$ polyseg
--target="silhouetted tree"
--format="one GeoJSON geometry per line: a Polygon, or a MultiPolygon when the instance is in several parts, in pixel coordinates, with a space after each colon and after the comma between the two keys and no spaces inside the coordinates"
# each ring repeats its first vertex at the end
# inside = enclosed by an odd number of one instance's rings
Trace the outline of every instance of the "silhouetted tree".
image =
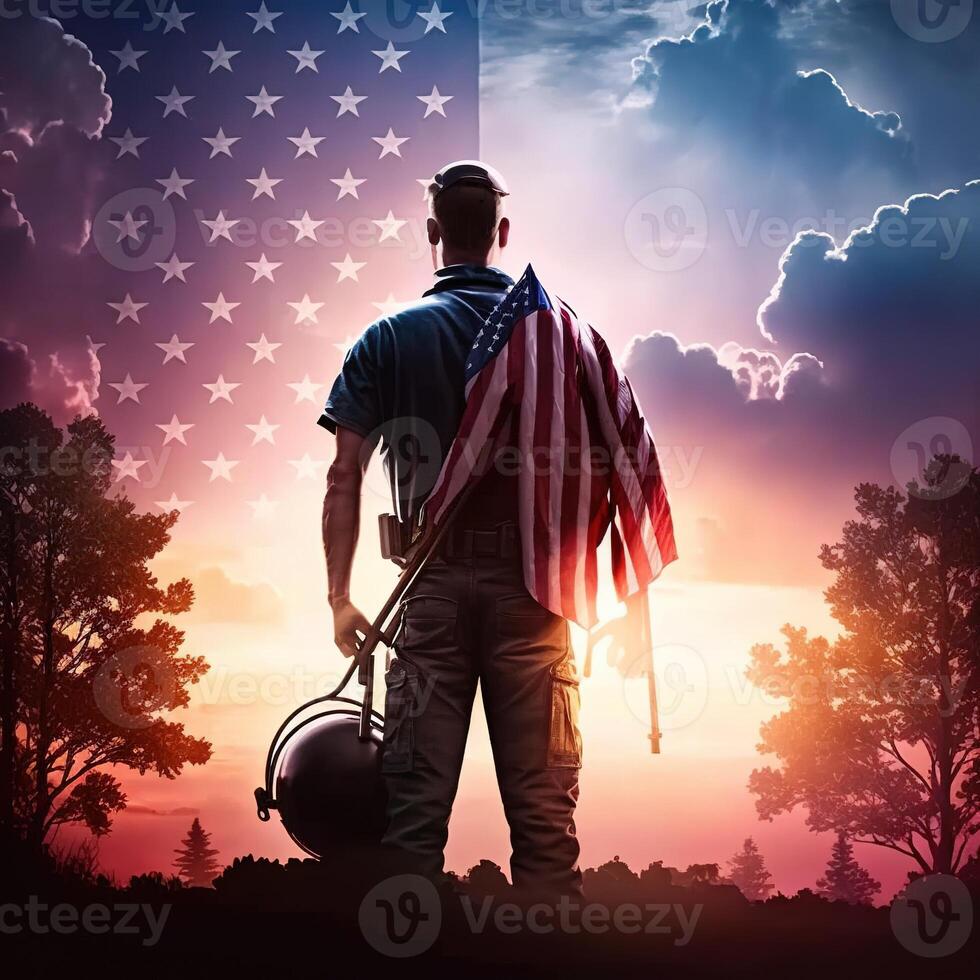
{"type": "Polygon", "coordinates": [[[198,818],[195,816],[187,836],[182,841],[182,847],[174,851],[178,856],[174,863],[180,876],[191,886],[209,887],[219,872],[220,866],[215,859],[219,851],[210,847],[210,834],[204,830],[198,818]]]}
{"type": "Polygon", "coordinates": [[[844,833],[839,832],[824,876],[817,881],[817,893],[828,899],[846,902],[850,904],[872,904],[874,896],[880,889],[880,885],[854,858],[852,845],[844,833]]]}
{"type": "Polygon", "coordinates": [[[483,859],[477,864],[470,868],[466,873],[464,880],[466,885],[474,891],[482,895],[498,895],[504,893],[509,887],[508,881],[500,866],[487,859],[483,859]]]}
{"type": "Polygon", "coordinates": [[[53,827],[79,821],[97,836],[109,831],[111,814],[126,805],[118,780],[108,769],[119,766],[175,778],[185,763],[202,764],[210,757],[210,744],[184,734],[183,726],[158,715],[188,704],[187,688],[208,669],[202,658],[177,656],[184,634],[160,618],[143,628],[147,615],[181,613],[190,607],[194,594],[186,578],[162,589],[147,565],[166,545],[177,514],[143,515],[125,496],[111,495],[113,440],[97,417],[77,419],[63,432],[37,406],[23,405],[0,414],[0,635],[0,836],[24,840],[37,853],[53,827]]]}
{"type": "Polygon", "coordinates": [[[670,869],[673,884],[688,887],[707,885],[714,885],[720,883],[720,870],[717,863],[706,863],[704,864],[691,864],[683,872],[676,869],[670,869]]]}
{"type": "Polygon", "coordinates": [[[910,485],[908,500],[895,489],[863,484],[855,491],[859,519],[845,523],[841,542],[821,548],[821,563],[837,577],[825,596],[845,632],[833,645],[786,625],[786,654],[764,644],[753,648],[749,679],[789,701],[788,709],[762,726],[760,751],[775,754],[781,765],[754,770],[749,785],[763,819],[804,806],[811,829],[843,831],[852,841],[884,846],[912,858],[922,872],[955,872],[980,824],[980,741],[977,737],[978,712],[977,657],[980,641],[980,474],[956,457],[937,457],[924,473],[924,486],[910,485]]]}
{"type": "Polygon", "coordinates": [[[765,868],[764,860],[754,840],[750,837],[745,840],[741,851],[735,854],[729,863],[730,869],[728,880],[738,888],[746,898],[752,901],[760,901],[765,899],[773,889],[770,872],[765,868]]]}
{"type": "Polygon", "coordinates": [[[672,883],[672,869],[664,866],[662,860],[650,863],[647,868],[640,873],[639,880],[642,886],[651,891],[661,891],[669,887],[672,883]]]}

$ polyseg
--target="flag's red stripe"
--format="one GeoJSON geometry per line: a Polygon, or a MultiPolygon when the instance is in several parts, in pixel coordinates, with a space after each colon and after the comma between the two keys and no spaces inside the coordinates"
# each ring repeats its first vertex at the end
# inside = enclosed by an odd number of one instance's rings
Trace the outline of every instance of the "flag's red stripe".
{"type": "Polygon", "coordinates": [[[534,521],[532,531],[535,556],[535,594],[543,604],[551,608],[555,600],[550,591],[549,559],[550,543],[549,533],[551,478],[548,460],[552,447],[552,421],[555,408],[554,373],[555,369],[553,339],[555,322],[550,313],[543,311],[537,315],[535,329],[532,333],[534,347],[532,358],[538,381],[535,402],[535,412],[532,441],[533,491],[534,496],[533,509],[534,521]]]}

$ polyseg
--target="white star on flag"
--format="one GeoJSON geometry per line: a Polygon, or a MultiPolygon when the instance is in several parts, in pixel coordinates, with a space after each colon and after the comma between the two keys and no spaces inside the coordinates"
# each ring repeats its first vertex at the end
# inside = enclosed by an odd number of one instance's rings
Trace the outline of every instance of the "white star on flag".
{"type": "Polygon", "coordinates": [[[128,126],[122,137],[109,137],[110,141],[114,142],[119,148],[116,159],[120,158],[124,155],[129,154],[139,159],[139,152],[138,148],[147,141],[148,137],[135,137],[128,126]]]}
{"type": "Polygon", "coordinates": [[[163,365],[174,359],[186,364],[185,352],[196,344],[192,342],[181,342],[176,334],[173,334],[170,341],[164,343],[158,341],[155,345],[165,353],[163,365]]]}
{"type": "Polygon", "coordinates": [[[156,96],[157,100],[162,102],[165,106],[163,115],[165,119],[172,112],[176,112],[187,119],[187,114],[184,107],[186,103],[193,100],[196,96],[182,96],[174,85],[171,91],[168,95],[156,96]]]}
{"type": "Polygon", "coordinates": [[[304,211],[303,217],[299,219],[287,219],[287,223],[293,226],[297,232],[295,241],[298,242],[305,238],[316,240],[316,229],[324,223],[324,220],[315,220],[310,217],[308,211],[304,211]]]}
{"type": "Polygon", "coordinates": [[[213,159],[216,155],[223,154],[232,157],[231,146],[240,140],[240,137],[227,137],[220,126],[215,137],[202,137],[203,141],[209,144],[212,148],[209,159],[213,159]]]}
{"type": "Polygon", "coordinates": [[[276,430],[281,427],[279,424],[270,424],[263,413],[258,423],[252,424],[246,424],[246,426],[253,434],[252,446],[256,445],[260,442],[267,442],[274,445],[275,441],[274,435],[276,430]]]}
{"type": "Polygon", "coordinates": [[[109,386],[115,389],[118,393],[117,405],[126,400],[132,400],[138,404],[140,403],[139,392],[147,387],[148,383],[136,383],[132,381],[131,374],[127,373],[123,382],[115,383],[110,383],[109,386]]]}
{"type": "Polygon", "coordinates": [[[388,133],[383,137],[372,137],[372,140],[379,144],[381,151],[379,155],[379,160],[390,154],[401,157],[400,147],[403,143],[408,141],[410,137],[397,138],[389,126],[388,133]]]}
{"type": "Polygon", "coordinates": [[[382,316],[389,316],[397,313],[406,308],[410,303],[396,300],[390,291],[387,297],[383,302],[373,302],[372,305],[379,310],[382,316]]]}
{"type": "Polygon", "coordinates": [[[338,270],[338,283],[348,279],[358,282],[358,271],[366,265],[366,262],[354,262],[348,252],[342,262],[331,262],[331,265],[338,270]]]}
{"type": "Polygon", "coordinates": [[[225,400],[231,404],[235,404],[231,396],[231,392],[241,386],[241,383],[229,383],[225,381],[222,374],[219,375],[215,383],[205,383],[201,385],[212,393],[208,404],[212,404],[218,400],[225,400]]]}
{"type": "Polygon", "coordinates": [[[135,482],[140,482],[139,468],[146,465],[147,460],[135,460],[131,452],[127,451],[123,460],[111,460],[112,464],[117,470],[114,482],[119,482],[126,478],[132,478],[135,482]]]}
{"type": "Polygon", "coordinates": [[[291,388],[296,394],[295,404],[305,401],[316,403],[316,392],[324,386],[312,382],[307,373],[301,382],[287,383],[287,387],[291,388]]]}
{"type": "Polygon", "coordinates": [[[331,15],[339,20],[340,24],[337,31],[338,35],[348,29],[352,29],[355,33],[359,33],[357,22],[360,18],[364,17],[366,13],[358,13],[354,12],[349,1],[347,0],[344,10],[340,12],[331,12],[331,15]]]}
{"type": "Polygon", "coordinates": [[[127,210],[122,219],[108,219],[108,223],[117,229],[118,233],[116,241],[117,244],[125,239],[132,239],[139,242],[140,238],[139,230],[148,223],[148,219],[135,220],[131,212],[127,210]]]}
{"type": "Polygon", "coordinates": [[[296,316],[295,323],[298,324],[307,321],[318,324],[317,311],[324,306],[324,302],[315,302],[311,300],[308,294],[304,294],[303,300],[296,302],[286,303],[296,311],[296,316]]]}
{"type": "Polygon", "coordinates": [[[378,226],[381,232],[379,242],[391,238],[400,241],[399,231],[408,221],[395,219],[390,209],[387,215],[384,219],[372,219],[372,223],[378,226]]]}
{"type": "Polygon", "coordinates": [[[427,96],[421,95],[416,97],[425,104],[426,108],[423,118],[428,118],[428,116],[434,112],[444,117],[447,115],[444,109],[444,104],[453,99],[453,96],[444,96],[439,93],[438,89],[434,84],[431,94],[427,96]]]}
{"type": "Polygon", "coordinates": [[[119,65],[117,70],[117,74],[127,68],[131,68],[137,72],[141,72],[137,61],[148,52],[145,50],[135,51],[130,43],[127,39],[122,49],[109,52],[119,60],[119,65]]]}
{"type": "Polygon", "coordinates": [[[287,139],[297,147],[295,158],[299,158],[301,155],[308,154],[314,157],[318,157],[316,149],[317,145],[325,139],[325,137],[313,137],[307,126],[299,137],[287,137],[287,139]]]}
{"type": "Polygon", "coordinates": [[[359,103],[367,99],[367,96],[362,96],[354,95],[350,86],[348,85],[344,94],[339,96],[331,96],[330,98],[338,103],[338,107],[337,118],[346,113],[350,113],[359,117],[359,113],[357,107],[359,103]]]}
{"type": "Polygon", "coordinates": [[[126,293],[124,300],[120,302],[108,302],[107,305],[118,312],[116,324],[122,323],[124,319],[131,319],[138,324],[140,323],[138,312],[149,304],[145,302],[135,302],[131,297],[129,293],[126,293]]]}
{"type": "Polygon", "coordinates": [[[185,434],[189,429],[194,427],[194,423],[184,424],[181,423],[175,413],[169,423],[157,423],[156,427],[162,430],[164,434],[164,440],[163,445],[167,445],[170,441],[177,441],[184,445],[187,445],[185,434]]]}
{"type": "Polygon", "coordinates": [[[184,500],[178,499],[176,493],[172,492],[171,497],[165,501],[154,501],[155,505],[165,512],[170,512],[175,510],[180,514],[194,503],[194,501],[184,500]]]}
{"type": "Polygon", "coordinates": [[[273,515],[279,502],[270,500],[265,493],[262,493],[258,499],[247,501],[248,505],[253,509],[253,519],[263,519],[273,515]]]}
{"type": "Polygon", "coordinates": [[[317,469],[325,464],[323,461],[315,460],[311,458],[307,451],[299,460],[289,460],[288,463],[296,469],[296,479],[316,478],[317,469]]]}
{"type": "Polygon", "coordinates": [[[431,30],[436,29],[443,33],[447,33],[444,22],[448,17],[452,16],[452,12],[441,12],[437,3],[433,3],[431,10],[427,13],[419,11],[416,15],[426,21],[426,26],[424,34],[428,34],[431,30]]]}
{"type": "Polygon", "coordinates": [[[227,50],[220,40],[217,46],[214,50],[201,52],[211,60],[211,64],[209,70],[209,74],[214,72],[217,68],[223,68],[232,73],[231,59],[242,52],[239,50],[227,50]]]}
{"type": "Polygon", "coordinates": [[[185,200],[187,199],[184,190],[186,186],[194,182],[194,179],[184,179],[179,176],[178,171],[174,168],[171,173],[170,177],[163,179],[156,179],[156,182],[162,185],[164,189],[163,200],[166,200],[171,194],[175,194],[185,200]]]}
{"type": "Polygon", "coordinates": [[[275,201],[274,187],[282,182],[283,178],[270,178],[267,174],[266,169],[263,167],[259,176],[255,178],[246,178],[246,182],[253,185],[255,189],[253,194],[252,201],[262,195],[266,195],[275,201]]]}
{"type": "Polygon", "coordinates": [[[264,332],[258,342],[250,342],[245,345],[254,351],[253,365],[262,360],[267,360],[271,363],[275,364],[274,353],[282,344],[277,342],[275,343],[268,341],[264,332]]]}
{"type": "Polygon", "coordinates": [[[231,311],[240,305],[240,302],[230,302],[225,300],[223,292],[219,292],[217,299],[213,302],[202,302],[203,306],[208,309],[211,313],[209,324],[213,323],[218,319],[223,319],[232,324],[231,311]]]}
{"type": "Polygon", "coordinates": [[[256,283],[261,278],[267,279],[271,282],[275,282],[273,275],[274,271],[280,267],[283,263],[279,262],[271,262],[267,260],[265,253],[262,253],[258,261],[245,263],[254,273],[252,284],[256,283]]]}
{"type": "Polygon", "coordinates": [[[232,241],[230,230],[235,225],[239,223],[240,219],[226,219],[223,211],[219,211],[215,219],[212,220],[202,219],[202,224],[211,229],[211,237],[208,244],[214,243],[220,237],[225,238],[229,241],[232,241]]]}
{"type": "Polygon", "coordinates": [[[175,278],[186,283],[184,272],[196,263],[192,262],[181,262],[175,252],[167,262],[158,262],[154,264],[165,273],[163,281],[165,283],[175,278]]]}
{"type": "Polygon", "coordinates": [[[269,95],[264,84],[257,95],[244,97],[254,104],[253,119],[261,114],[267,114],[271,117],[275,118],[273,106],[284,97],[269,95]]]}
{"type": "Polygon", "coordinates": [[[202,460],[202,464],[208,467],[211,471],[209,482],[213,482],[217,479],[223,479],[229,482],[232,482],[231,471],[240,462],[236,460],[227,460],[222,452],[219,452],[217,457],[212,460],[202,460]]]}
{"type": "Polygon", "coordinates": [[[330,181],[336,184],[339,189],[337,199],[338,201],[348,194],[358,200],[357,187],[366,182],[366,178],[353,178],[350,168],[347,168],[345,175],[341,178],[330,178],[330,181]]]}
{"type": "Polygon", "coordinates": [[[274,34],[276,33],[273,25],[273,21],[282,15],[282,12],[270,12],[267,8],[266,4],[263,0],[258,11],[252,12],[247,12],[247,16],[251,18],[255,21],[255,26],[252,33],[256,33],[261,29],[265,29],[274,34]]]}
{"type": "Polygon", "coordinates": [[[317,58],[323,54],[323,50],[314,51],[310,49],[309,42],[304,40],[303,48],[298,50],[288,50],[287,53],[298,60],[297,66],[295,72],[297,74],[304,69],[308,68],[318,74],[318,69],[315,63],[317,58]]]}
{"type": "Polygon", "coordinates": [[[171,29],[175,28],[184,33],[186,32],[183,21],[195,15],[193,12],[183,13],[178,8],[176,3],[173,3],[168,13],[157,12],[157,17],[166,24],[164,34],[169,33],[171,29]]]}
{"type": "Polygon", "coordinates": [[[373,50],[371,53],[380,58],[382,63],[379,69],[379,74],[390,68],[393,68],[400,72],[401,68],[399,63],[400,59],[409,53],[407,50],[399,51],[394,48],[393,44],[390,40],[385,50],[373,50]]]}

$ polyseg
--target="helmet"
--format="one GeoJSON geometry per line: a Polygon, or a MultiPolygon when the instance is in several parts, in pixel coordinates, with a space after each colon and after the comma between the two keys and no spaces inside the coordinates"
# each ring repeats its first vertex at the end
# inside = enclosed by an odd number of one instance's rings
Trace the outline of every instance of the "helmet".
{"type": "Polygon", "coordinates": [[[375,712],[368,738],[359,738],[360,713],[357,707],[337,707],[309,718],[275,740],[270,755],[267,786],[256,791],[260,819],[268,819],[268,808],[278,808],[285,829],[299,846],[315,857],[343,851],[353,846],[379,844],[385,827],[386,792],[381,772],[382,736],[375,712]],[[274,774],[275,800],[270,794],[274,774]]]}

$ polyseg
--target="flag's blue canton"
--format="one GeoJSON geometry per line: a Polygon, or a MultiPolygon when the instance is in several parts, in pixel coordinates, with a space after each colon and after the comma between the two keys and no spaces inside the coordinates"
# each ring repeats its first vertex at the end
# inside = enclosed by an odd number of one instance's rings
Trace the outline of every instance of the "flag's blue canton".
{"type": "Polygon", "coordinates": [[[520,279],[508,292],[498,305],[494,307],[483,326],[476,336],[466,367],[465,380],[467,384],[505,347],[516,324],[534,312],[552,308],[551,300],[540,284],[530,264],[520,279]]]}

